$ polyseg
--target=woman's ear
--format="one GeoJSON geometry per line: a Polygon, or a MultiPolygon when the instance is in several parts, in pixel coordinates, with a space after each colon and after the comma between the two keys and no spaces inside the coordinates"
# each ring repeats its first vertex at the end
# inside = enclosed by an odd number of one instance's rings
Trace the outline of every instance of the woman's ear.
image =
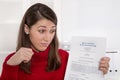
{"type": "Polygon", "coordinates": [[[30,34],[29,33],[30,30],[27,24],[25,24],[24,27],[24,31],[26,34],[30,34]]]}

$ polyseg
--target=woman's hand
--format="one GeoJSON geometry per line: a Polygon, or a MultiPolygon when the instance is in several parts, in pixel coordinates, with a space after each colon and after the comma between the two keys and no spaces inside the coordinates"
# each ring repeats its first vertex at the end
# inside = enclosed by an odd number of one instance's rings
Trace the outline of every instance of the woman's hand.
{"type": "Polygon", "coordinates": [[[22,62],[26,63],[30,61],[32,57],[33,53],[32,49],[30,48],[25,48],[23,47],[19,49],[7,62],[8,65],[14,65],[12,66],[18,65],[22,62]]]}
{"type": "Polygon", "coordinates": [[[108,57],[102,57],[99,64],[99,69],[104,72],[102,73],[105,74],[107,73],[109,68],[109,64],[110,58],[108,57]]]}

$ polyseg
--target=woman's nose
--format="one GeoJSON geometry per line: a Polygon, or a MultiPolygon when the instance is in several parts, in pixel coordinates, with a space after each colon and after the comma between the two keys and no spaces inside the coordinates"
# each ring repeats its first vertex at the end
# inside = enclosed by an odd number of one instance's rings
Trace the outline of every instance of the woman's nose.
{"type": "Polygon", "coordinates": [[[47,33],[44,38],[44,40],[48,42],[51,38],[51,35],[48,33],[47,33]]]}

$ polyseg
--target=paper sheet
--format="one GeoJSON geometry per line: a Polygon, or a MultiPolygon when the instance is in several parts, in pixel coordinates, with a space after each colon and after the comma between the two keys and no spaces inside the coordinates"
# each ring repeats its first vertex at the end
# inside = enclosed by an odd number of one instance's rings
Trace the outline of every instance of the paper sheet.
{"type": "Polygon", "coordinates": [[[72,37],[70,49],[70,53],[68,61],[68,63],[65,76],[64,80],[104,80],[104,75],[103,77],[102,71],[101,71],[98,69],[100,58],[104,56],[105,54],[106,44],[106,40],[105,38],[91,37],[72,37]]]}

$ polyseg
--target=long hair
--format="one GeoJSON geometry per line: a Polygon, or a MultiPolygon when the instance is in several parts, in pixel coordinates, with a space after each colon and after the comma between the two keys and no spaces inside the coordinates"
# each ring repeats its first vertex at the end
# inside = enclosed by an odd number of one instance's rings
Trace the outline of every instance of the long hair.
{"type": "MultiPolygon", "coordinates": [[[[32,24],[33,25],[38,21],[44,18],[47,19],[51,21],[57,26],[57,19],[56,15],[53,10],[46,5],[39,3],[37,3],[33,5],[29,8],[28,9],[25,13],[23,17],[22,22],[21,22],[18,36],[18,40],[16,50],[17,52],[21,47],[25,47],[30,48],[31,46],[31,42],[29,37],[30,36],[25,33],[24,28],[25,24],[29,26],[27,27],[31,28],[32,24]]],[[[59,47],[58,40],[56,33],[57,34],[56,32],[55,35],[51,43],[50,44],[50,49],[48,57],[48,65],[46,69],[48,71],[52,71],[58,69],[60,66],[61,62],[58,52],[58,45],[59,47]]],[[[29,63],[23,63],[23,62],[19,65],[22,70],[27,73],[31,73],[30,69],[31,63],[31,61],[27,62],[29,63]]]]}

